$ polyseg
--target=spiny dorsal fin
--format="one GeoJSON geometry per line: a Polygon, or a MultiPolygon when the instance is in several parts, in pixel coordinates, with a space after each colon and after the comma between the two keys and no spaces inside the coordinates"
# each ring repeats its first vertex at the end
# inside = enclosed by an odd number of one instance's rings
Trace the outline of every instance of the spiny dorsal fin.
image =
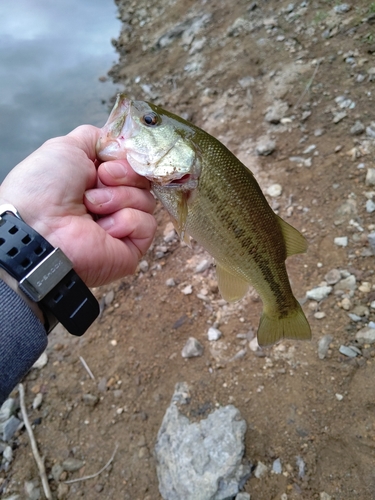
{"type": "Polygon", "coordinates": [[[218,282],[218,286],[221,294],[223,298],[229,302],[233,302],[241,299],[247,292],[249,287],[249,283],[243,279],[232,273],[223,267],[218,263],[216,263],[216,271],[218,282]]]}
{"type": "Polygon", "coordinates": [[[279,225],[281,229],[286,247],[287,257],[295,254],[302,253],[306,252],[307,248],[307,242],[303,235],[297,230],[278,216],[276,215],[279,225]]]}

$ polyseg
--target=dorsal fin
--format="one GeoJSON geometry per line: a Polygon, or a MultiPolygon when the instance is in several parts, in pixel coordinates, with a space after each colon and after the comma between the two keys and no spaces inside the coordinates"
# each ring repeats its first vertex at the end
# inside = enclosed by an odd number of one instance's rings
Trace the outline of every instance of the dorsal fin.
{"type": "Polygon", "coordinates": [[[302,253],[306,252],[307,248],[307,242],[304,236],[296,229],[282,219],[276,215],[279,225],[281,229],[286,247],[287,257],[295,254],[302,253]]]}

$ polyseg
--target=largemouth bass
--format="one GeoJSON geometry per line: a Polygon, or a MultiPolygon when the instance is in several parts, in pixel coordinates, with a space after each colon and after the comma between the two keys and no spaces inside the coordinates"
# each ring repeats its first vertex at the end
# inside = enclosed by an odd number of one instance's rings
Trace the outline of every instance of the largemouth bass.
{"type": "Polygon", "coordinates": [[[258,341],[260,345],[270,345],[283,338],[300,339],[309,339],[311,335],[310,327],[300,305],[292,293],[284,261],[288,256],[306,251],[307,245],[305,238],[296,230],[273,212],[252,173],[219,141],[204,131],[179,117],[151,103],[130,100],[123,94],[119,94],[114,107],[102,131],[97,146],[98,157],[103,160],[126,158],[134,171],[152,181],[152,190],[171,215],[181,238],[192,237],[215,258],[219,290],[225,300],[232,301],[242,299],[251,284],[256,289],[263,302],[263,310],[258,329],[258,341]]]}

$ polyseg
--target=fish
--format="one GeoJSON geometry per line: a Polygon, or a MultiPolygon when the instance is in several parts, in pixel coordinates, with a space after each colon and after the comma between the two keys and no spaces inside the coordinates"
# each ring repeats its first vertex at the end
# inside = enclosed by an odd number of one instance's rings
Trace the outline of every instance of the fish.
{"type": "Polygon", "coordinates": [[[178,116],[152,103],[138,100],[133,100],[121,93],[117,97],[114,107],[101,131],[97,144],[97,155],[100,160],[126,159],[135,172],[151,181],[152,191],[168,211],[182,240],[189,242],[192,237],[215,259],[218,285],[222,297],[229,302],[240,300],[247,292],[250,286],[254,287],[262,300],[263,308],[257,332],[259,346],[271,345],[282,339],[311,339],[311,329],[300,304],[293,294],[284,261],[291,255],[306,252],[308,242],[297,230],[282,219],[272,210],[252,172],[242,163],[218,140],[200,128],[178,116]]]}

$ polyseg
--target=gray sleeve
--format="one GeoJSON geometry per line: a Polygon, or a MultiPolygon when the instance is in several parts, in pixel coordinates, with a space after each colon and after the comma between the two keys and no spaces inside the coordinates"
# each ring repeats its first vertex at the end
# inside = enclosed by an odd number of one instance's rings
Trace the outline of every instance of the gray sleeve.
{"type": "Polygon", "coordinates": [[[47,335],[44,327],[34,313],[18,294],[11,289],[11,288],[0,279],[0,406],[17,384],[26,374],[45,349],[47,345],[47,335]]]}

